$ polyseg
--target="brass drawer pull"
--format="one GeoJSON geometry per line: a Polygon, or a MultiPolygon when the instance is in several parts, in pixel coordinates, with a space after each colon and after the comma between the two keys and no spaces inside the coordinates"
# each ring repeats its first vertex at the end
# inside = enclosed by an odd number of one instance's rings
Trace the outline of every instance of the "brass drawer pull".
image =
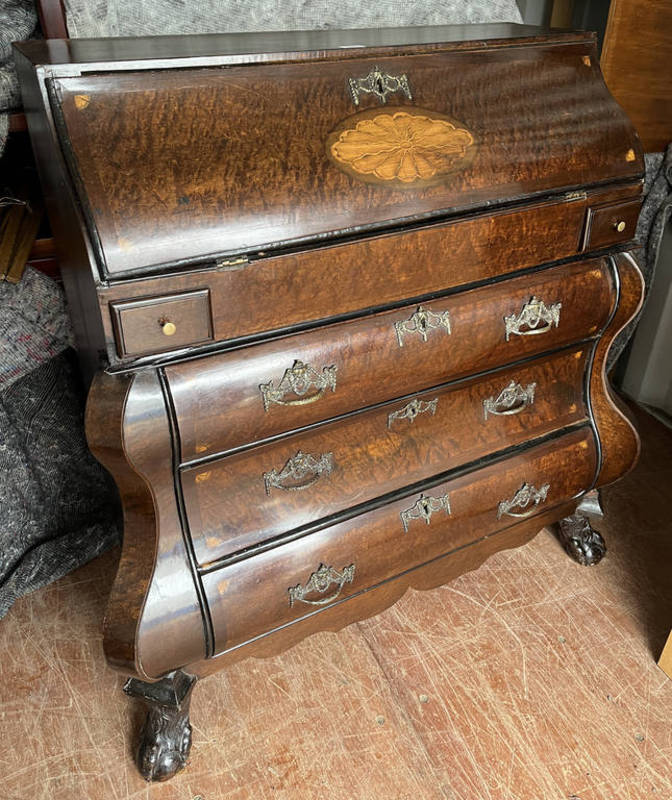
{"type": "Polygon", "coordinates": [[[450,336],[451,332],[450,316],[448,311],[436,313],[419,306],[408,320],[400,321],[394,323],[398,342],[400,347],[404,346],[404,335],[409,334],[418,333],[424,342],[427,342],[428,333],[433,329],[438,329],[443,328],[450,336]]]}
{"type": "Polygon", "coordinates": [[[517,518],[525,518],[534,514],[540,504],[546,501],[547,495],[551,484],[545,484],[539,489],[525,482],[517,491],[510,500],[503,500],[498,504],[497,517],[499,520],[504,514],[517,518]],[[511,510],[517,507],[521,509],[528,509],[516,512],[511,510]],[[531,503],[533,505],[528,510],[531,503]]]}
{"type": "Polygon", "coordinates": [[[161,326],[162,332],[165,336],[171,336],[175,334],[177,330],[177,326],[171,321],[163,318],[158,321],[161,326]]]}
{"type": "Polygon", "coordinates": [[[413,99],[406,74],[395,76],[381,71],[380,67],[376,66],[363,78],[348,78],[348,85],[353,104],[358,107],[360,100],[360,94],[374,94],[383,105],[387,102],[387,95],[401,91],[409,99],[413,99]]]}
{"type": "Polygon", "coordinates": [[[286,370],[277,387],[270,381],[259,386],[266,413],[272,404],[291,406],[307,405],[320,399],[329,388],[333,393],[336,388],[336,366],[323,367],[320,373],[311,366],[299,360],[295,360],[293,366],[286,370]],[[285,395],[293,393],[297,398],[287,399],[285,395]],[[317,390],[313,394],[307,395],[312,388],[317,390]]]}
{"type": "Polygon", "coordinates": [[[541,334],[550,330],[553,326],[558,327],[562,304],[558,302],[548,306],[534,295],[523,307],[518,315],[504,316],[505,328],[505,338],[508,343],[512,334],[523,336],[541,334]]]}
{"type": "Polygon", "coordinates": [[[299,584],[288,589],[290,608],[297,602],[301,602],[312,605],[325,605],[335,600],[338,596],[346,583],[353,583],[355,568],[354,564],[344,567],[340,573],[331,566],[321,564],[316,572],[312,573],[307,583],[303,586],[299,584]],[[337,585],[337,590],[327,597],[315,600],[306,599],[306,595],[315,592],[322,594],[328,590],[333,583],[337,585]]]}
{"type": "Polygon", "coordinates": [[[512,415],[520,413],[528,406],[533,404],[536,383],[531,383],[524,387],[519,383],[512,380],[500,393],[497,397],[492,396],[483,400],[484,414],[484,418],[487,419],[489,414],[494,415],[512,415]]]}
{"type": "Polygon", "coordinates": [[[408,526],[411,521],[415,519],[424,519],[425,523],[429,526],[432,514],[443,509],[447,515],[451,514],[449,498],[448,494],[438,497],[427,497],[422,493],[418,500],[410,507],[400,512],[401,521],[405,532],[408,532],[408,526]]]}
{"type": "Polygon", "coordinates": [[[428,412],[434,415],[438,405],[438,398],[428,401],[423,401],[415,398],[401,409],[391,412],[388,416],[387,428],[390,429],[394,420],[408,419],[412,424],[418,415],[428,412]]]}
{"type": "Polygon", "coordinates": [[[280,471],[273,469],[263,475],[266,494],[270,495],[271,488],[276,488],[285,491],[299,491],[308,488],[317,482],[323,474],[329,475],[333,469],[333,453],[329,452],[318,456],[304,453],[299,450],[296,455],[288,460],[280,471]]]}

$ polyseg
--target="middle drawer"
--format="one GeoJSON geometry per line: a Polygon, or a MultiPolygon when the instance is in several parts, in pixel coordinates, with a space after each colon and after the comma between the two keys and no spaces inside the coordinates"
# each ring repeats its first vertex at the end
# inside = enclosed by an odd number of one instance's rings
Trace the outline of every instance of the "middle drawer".
{"type": "Polygon", "coordinates": [[[241,349],[179,363],[165,368],[179,428],[182,462],[216,454],[452,380],[497,367],[596,335],[609,317],[615,297],[610,269],[606,259],[595,259],[549,269],[431,301],[331,325],[241,349]]]}
{"type": "Polygon", "coordinates": [[[570,349],[476,379],[442,387],[365,411],[249,450],[182,470],[181,479],[188,521],[198,563],[205,564],[282,534],[503,449],[586,419],[582,379],[590,347],[570,349]]]}

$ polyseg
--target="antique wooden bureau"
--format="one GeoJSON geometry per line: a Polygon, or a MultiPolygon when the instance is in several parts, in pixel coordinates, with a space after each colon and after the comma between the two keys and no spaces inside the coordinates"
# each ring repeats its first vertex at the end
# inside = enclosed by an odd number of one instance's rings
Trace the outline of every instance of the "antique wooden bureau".
{"type": "Polygon", "coordinates": [[[30,130],[56,236],[84,374],[91,380],[86,431],[92,451],[116,479],[124,511],[124,549],[104,624],[108,662],[131,676],[126,689],[150,706],[138,761],[145,777],[164,780],[184,765],[190,747],[189,696],[195,680],[240,658],[271,655],[315,631],[333,630],[386,608],[410,587],[431,588],[479,565],[490,553],[525,543],[546,524],[561,521],[563,543],[583,564],[598,561],[604,545],[576,507],[633,465],[639,440],[605,384],[605,361],[610,344],[641,303],[642,279],[630,254],[640,202],[644,163],[637,135],[601,80],[593,35],[498,25],[479,27],[33,42],[19,45],[17,54],[30,130]]]}

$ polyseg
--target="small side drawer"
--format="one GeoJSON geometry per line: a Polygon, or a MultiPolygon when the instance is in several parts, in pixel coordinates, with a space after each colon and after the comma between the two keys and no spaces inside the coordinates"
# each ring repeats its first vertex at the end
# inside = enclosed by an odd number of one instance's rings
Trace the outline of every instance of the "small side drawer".
{"type": "Polygon", "coordinates": [[[639,200],[608,204],[589,208],[587,212],[586,224],[583,247],[584,251],[600,248],[630,240],[634,237],[641,204],[639,200]]]}
{"type": "Polygon", "coordinates": [[[118,302],[111,304],[111,309],[119,357],[137,356],[172,350],[213,340],[213,334],[209,288],[186,293],[118,302]]]}

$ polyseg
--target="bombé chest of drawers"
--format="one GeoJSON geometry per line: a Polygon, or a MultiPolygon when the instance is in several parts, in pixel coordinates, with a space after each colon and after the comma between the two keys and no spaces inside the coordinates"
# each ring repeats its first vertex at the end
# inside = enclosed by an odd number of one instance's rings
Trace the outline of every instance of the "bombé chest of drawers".
{"type": "Polygon", "coordinates": [[[629,252],[639,211],[644,161],[635,132],[601,80],[593,35],[499,25],[479,27],[38,42],[20,45],[17,54],[30,130],[55,232],[84,374],[90,382],[86,431],[92,451],[116,479],[124,511],[124,547],[105,622],[105,651],[110,664],[132,676],[126,688],[150,706],[138,763],[147,778],[167,778],[184,764],[190,746],[189,695],[195,680],[242,657],[272,655],[313,632],[336,629],[388,607],[409,587],[430,589],[477,565],[496,550],[525,543],[545,525],[565,519],[566,545],[593,561],[600,542],[575,512],[583,497],[623,474],[636,460],[638,439],[604,381],[607,349],[641,302],[641,277],[629,252]]]}

